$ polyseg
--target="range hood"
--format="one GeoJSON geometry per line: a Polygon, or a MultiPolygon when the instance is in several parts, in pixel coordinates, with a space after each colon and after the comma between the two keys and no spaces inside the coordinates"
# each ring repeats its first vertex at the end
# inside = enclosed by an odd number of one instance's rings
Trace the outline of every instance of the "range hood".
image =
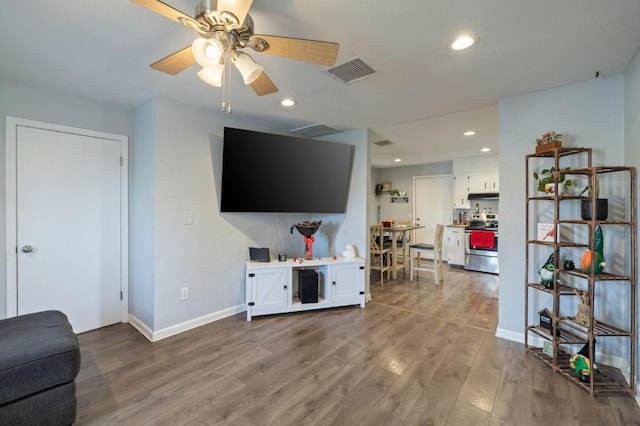
{"type": "Polygon", "coordinates": [[[469,200],[490,199],[498,199],[499,197],[499,193],[495,192],[490,192],[492,193],[470,193],[468,194],[468,198],[469,200]]]}

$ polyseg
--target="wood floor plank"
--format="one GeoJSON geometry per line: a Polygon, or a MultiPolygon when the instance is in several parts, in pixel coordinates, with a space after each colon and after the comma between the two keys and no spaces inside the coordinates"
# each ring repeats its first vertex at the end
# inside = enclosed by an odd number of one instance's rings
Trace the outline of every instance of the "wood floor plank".
{"type": "Polygon", "coordinates": [[[462,388],[458,399],[466,402],[489,413],[492,411],[503,367],[508,346],[508,342],[493,336],[487,336],[484,341],[479,353],[474,362],[471,370],[462,388]]]}
{"type": "Polygon", "coordinates": [[[487,333],[476,329],[465,328],[459,336],[448,355],[446,361],[436,372],[409,414],[407,422],[414,424],[418,421],[432,422],[434,424],[445,424],[453,409],[460,391],[469,373],[474,360],[487,333]]]}
{"type": "Polygon", "coordinates": [[[419,354],[402,374],[400,378],[391,386],[378,402],[377,406],[382,409],[405,421],[414,405],[428,386],[430,380],[443,363],[462,330],[459,326],[438,321],[439,327],[429,338],[419,354]]]}
{"type": "Polygon", "coordinates": [[[527,357],[521,344],[510,342],[506,356],[494,405],[489,425],[532,425],[533,407],[532,403],[533,395],[533,377],[535,368],[544,368],[546,367],[527,357]]]}
{"type": "Polygon", "coordinates": [[[553,373],[548,367],[525,354],[523,345],[494,337],[498,317],[496,276],[445,267],[445,283],[437,287],[428,273],[411,283],[402,277],[371,288],[372,300],[364,310],[356,306],[317,311],[257,317],[249,323],[243,313],[152,343],[127,323],[78,335],[83,365],[76,381],[78,402],[77,425],[163,425],[167,424],[240,425],[382,425],[417,424],[476,425],[640,425],[640,410],[634,399],[622,396],[591,398],[588,393],[553,373]]]}
{"type": "Polygon", "coordinates": [[[488,425],[490,418],[490,413],[476,405],[470,403],[461,399],[458,399],[455,404],[450,415],[445,424],[449,426],[456,426],[460,425],[471,426],[484,426],[488,425]]]}

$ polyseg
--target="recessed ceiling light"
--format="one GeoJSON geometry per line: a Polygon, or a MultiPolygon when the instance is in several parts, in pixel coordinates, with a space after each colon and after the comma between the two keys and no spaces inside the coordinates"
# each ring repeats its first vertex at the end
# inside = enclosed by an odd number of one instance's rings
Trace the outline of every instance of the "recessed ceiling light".
{"type": "Polygon", "coordinates": [[[457,38],[451,43],[449,47],[453,50],[463,50],[469,48],[477,42],[477,37],[467,36],[469,35],[464,35],[457,38]]]}
{"type": "Polygon", "coordinates": [[[473,130],[468,130],[470,131],[466,131],[462,134],[465,136],[472,136],[476,134],[477,133],[473,130]]]}
{"type": "Polygon", "coordinates": [[[295,105],[296,103],[295,101],[289,98],[286,98],[281,101],[281,105],[285,107],[290,107],[295,105]]]}
{"type": "Polygon", "coordinates": [[[491,149],[487,147],[483,148],[482,147],[481,152],[489,152],[491,149]]]}
{"type": "Polygon", "coordinates": [[[395,157],[394,162],[400,162],[403,160],[400,158],[396,158],[395,157]]]}

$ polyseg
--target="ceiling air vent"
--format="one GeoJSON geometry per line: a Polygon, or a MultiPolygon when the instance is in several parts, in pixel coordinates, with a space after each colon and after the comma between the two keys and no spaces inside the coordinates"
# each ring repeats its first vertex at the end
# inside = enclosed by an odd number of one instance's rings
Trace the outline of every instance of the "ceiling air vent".
{"type": "Polygon", "coordinates": [[[380,147],[386,146],[388,145],[392,145],[393,143],[392,141],[388,140],[384,140],[380,141],[374,142],[374,144],[380,147]]]}
{"type": "Polygon", "coordinates": [[[319,124],[315,124],[290,130],[293,133],[295,133],[301,136],[312,138],[330,134],[338,132],[339,130],[322,123],[317,123],[319,124]]]}
{"type": "Polygon", "coordinates": [[[346,62],[324,70],[338,80],[346,84],[350,84],[372,76],[377,72],[359,58],[355,58],[346,62]]]}

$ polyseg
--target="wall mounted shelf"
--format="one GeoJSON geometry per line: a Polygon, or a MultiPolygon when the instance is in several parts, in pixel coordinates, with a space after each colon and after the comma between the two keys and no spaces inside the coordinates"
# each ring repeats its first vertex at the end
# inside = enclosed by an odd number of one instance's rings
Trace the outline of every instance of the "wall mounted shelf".
{"type": "Polygon", "coordinates": [[[391,202],[392,203],[408,203],[408,197],[397,197],[393,196],[390,198],[391,202]]]}

